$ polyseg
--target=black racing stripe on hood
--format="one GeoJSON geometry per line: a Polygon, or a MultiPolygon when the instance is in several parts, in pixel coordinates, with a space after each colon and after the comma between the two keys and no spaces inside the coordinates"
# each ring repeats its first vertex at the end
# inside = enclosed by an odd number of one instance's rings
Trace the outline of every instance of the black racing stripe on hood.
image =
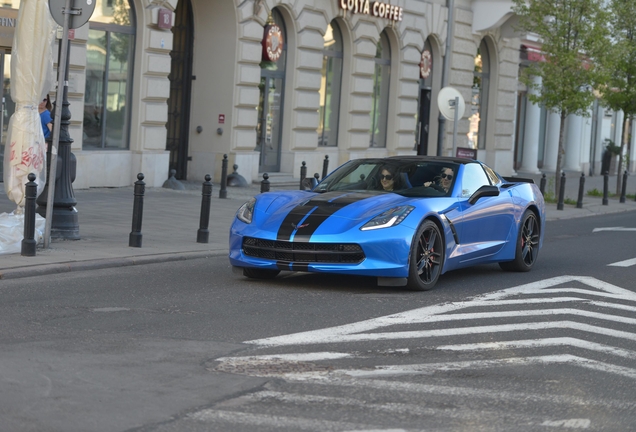
{"type": "Polygon", "coordinates": [[[293,234],[295,240],[308,242],[311,236],[325,220],[339,210],[349,205],[364,199],[369,198],[369,194],[353,193],[330,192],[315,196],[291,210],[282,222],[277,235],[277,240],[289,241],[293,234]],[[298,224],[303,221],[299,229],[298,224]]]}

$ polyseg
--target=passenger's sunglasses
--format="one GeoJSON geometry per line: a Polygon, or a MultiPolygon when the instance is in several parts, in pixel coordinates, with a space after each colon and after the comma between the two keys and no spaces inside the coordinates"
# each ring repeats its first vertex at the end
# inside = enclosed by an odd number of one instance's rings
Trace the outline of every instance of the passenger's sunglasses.
{"type": "Polygon", "coordinates": [[[391,180],[393,179],[393,175],[389,175],[391,174],[387,175],[380,175],[380,179],[383,180],[391,180]]]}
{"type": "Polygon", "coordinates": [[[441,173],[441,178],[443,179],[447,178],[449,181],[453,179],[453,175],[449,174],[447,174],[443,173],[442,175],[441,173]]]}

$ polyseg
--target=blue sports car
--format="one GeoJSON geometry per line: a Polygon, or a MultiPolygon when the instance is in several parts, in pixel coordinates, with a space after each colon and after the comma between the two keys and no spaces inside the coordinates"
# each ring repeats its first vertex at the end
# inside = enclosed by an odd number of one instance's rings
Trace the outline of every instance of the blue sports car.
{"type": "Polygon", "coordinates": [[[480,161],[457,158],[414,156],[351,160],[339,167],[319,183],[310,185],[310,190],[290,190],[262,193],[241,206],[231,227],[229,243],[231,265],[249,278],[273,278],[283,271],[297,271],[369,276],[376,277],[379,286],[404,286],[414,290],[430,290],[436,283],[440,275],[448,271],[484,263],[498,263],[503,270],[529,271],[536,262],[542,245],[545,222],[545,204],[541,192],[531,179],[504,178],[480,161]]]}

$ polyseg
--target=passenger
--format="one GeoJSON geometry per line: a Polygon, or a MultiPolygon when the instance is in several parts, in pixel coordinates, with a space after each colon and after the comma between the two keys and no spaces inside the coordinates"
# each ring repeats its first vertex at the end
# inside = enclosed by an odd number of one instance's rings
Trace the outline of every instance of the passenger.
{"type": "Polygon", "coordinates": [[[402,189],[402,187],[399,176],[397,173],[397,167],[390,165],[384,165],[381,170],[380,181],[381,186],[383,191],[392,191],[402,189]]]}
{"type": "Polygon", "coordinates": [[[448,193],[450,189],[454,175],[453,169],[445,166],[442,170],[440,176],[436,177],[435,181],[430,182],[425,182],[424,186],[428,187],[432,187],[441,191],[448,193]]]}

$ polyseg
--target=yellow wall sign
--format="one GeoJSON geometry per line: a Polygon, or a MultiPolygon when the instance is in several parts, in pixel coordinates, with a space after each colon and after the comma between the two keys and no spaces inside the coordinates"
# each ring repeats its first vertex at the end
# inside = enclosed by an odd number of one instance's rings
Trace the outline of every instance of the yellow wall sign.
{"type": "Polygon", "coordinates": [[[395,21],[401,21],[403,16],[403,8],[398,6],[376,1],[372,3],[368,0],[338,0],[340,8],[346,11],[350,11],[353,13],[360,13],[381,18],[389,19],[395,21]]]}

